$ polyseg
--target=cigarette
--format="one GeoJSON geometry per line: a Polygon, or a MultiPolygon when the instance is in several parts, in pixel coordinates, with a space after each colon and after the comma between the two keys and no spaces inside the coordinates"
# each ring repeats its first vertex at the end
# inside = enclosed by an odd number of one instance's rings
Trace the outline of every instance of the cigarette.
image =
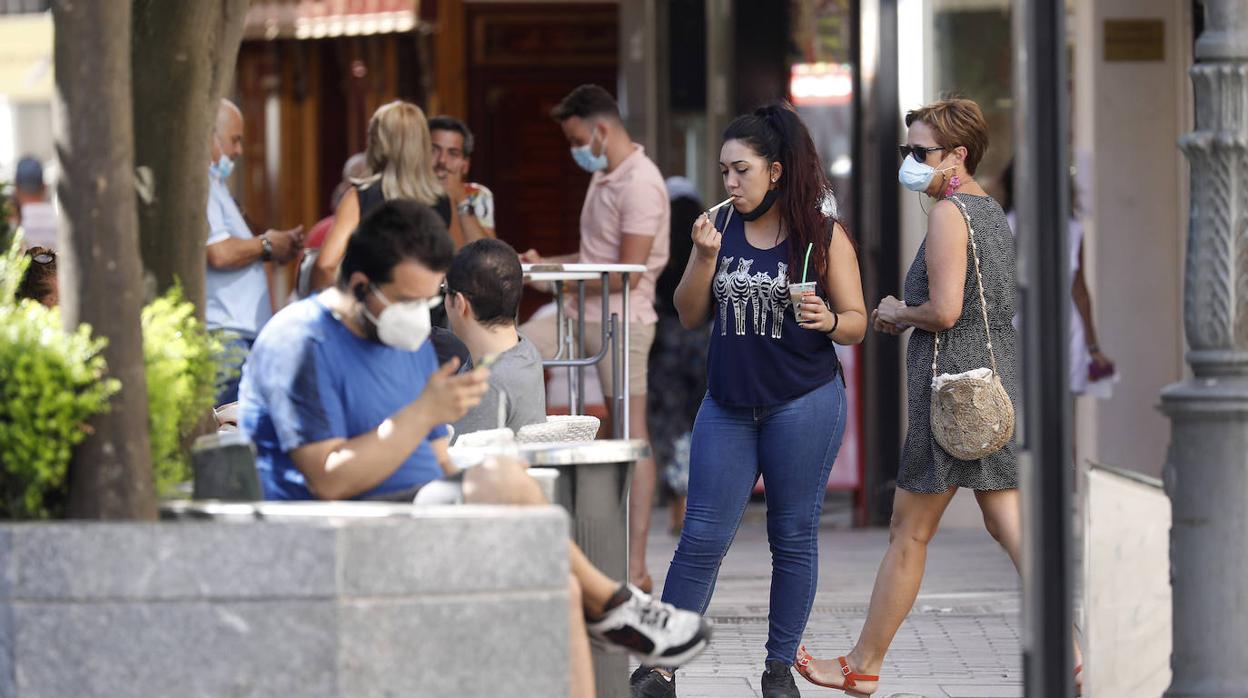
{"type": "Polygon", "coordinates": [[[707,215],[713,213],[724,206],[732,202],[736,197],[736,195],[733,195],[716,205],[706,210],[707,215]]]}

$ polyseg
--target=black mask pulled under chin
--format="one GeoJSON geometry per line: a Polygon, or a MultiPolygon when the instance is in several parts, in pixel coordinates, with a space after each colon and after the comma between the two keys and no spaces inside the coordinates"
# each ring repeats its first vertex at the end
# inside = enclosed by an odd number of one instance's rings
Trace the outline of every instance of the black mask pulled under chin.
{"type": "Polygon", "coordinates": [[[757,219],[766,214],[776,201],[779,195],[779,188],[769,189],[762,201],[756,208],[749,212],[741,212],[738,208],[737,211],[741,218],[746,221],[752,221],[757,219]]]}

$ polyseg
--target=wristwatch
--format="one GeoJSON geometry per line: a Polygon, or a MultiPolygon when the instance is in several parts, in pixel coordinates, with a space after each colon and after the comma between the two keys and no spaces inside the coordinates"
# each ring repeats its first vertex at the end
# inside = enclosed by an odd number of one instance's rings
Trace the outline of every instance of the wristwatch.
{"type": "Polygon", "coordinates": [[[456,207],[459,215],[464,216],[475,216],[475,211],[474,213],[471,197],[466,197],[456,207]]]}
{"type": "Polygon", "coordinates": [[[273,249],[272,244],[266,233],[260,237],[262,248],[261,260],[265,262],[271,261],[273,256],[273,249]]]}

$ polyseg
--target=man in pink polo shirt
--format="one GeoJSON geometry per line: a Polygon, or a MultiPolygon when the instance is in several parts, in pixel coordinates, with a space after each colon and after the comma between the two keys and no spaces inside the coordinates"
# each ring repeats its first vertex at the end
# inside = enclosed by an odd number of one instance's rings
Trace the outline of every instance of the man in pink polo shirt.
{"type": "MultiPolygon", "coordinates": [[[[646,274],[630,276],[629,326],[630,330],[628,398],[630,413],[630,436],[646,440],[647,362],[658,318],[654,306],[657,279],[668,261],[670,205],[663,176],[639,144],[633,142],[622,122],[615,99],[599,85],[582,85],[571,92],[551,113],[568,139],[575,162],[592,175],[580,217],[580,253],[544,259],[533,249],[520,256],[525,263],[554,262],[600,264],[638,264],[647,267],[646,274]]],[[[635,464],[630,501],[630,582],[647,591],[652,585],[644,557],[656,480],[656,464],[651,457],[635,464]]],[[[601,350],[601,282],[587,284],[585,347],[590,356],[601,350]]],[[[520,330],[548,359],[556,354],[554,317],[548,317],[525,324],[520,330]]],[[[610,306],[612,313],[622,313],[622,279],[611,277],[610,306]]],[[[597,365],[603,394],[609,398],[614,394],[609,360],[597,365]]]]}

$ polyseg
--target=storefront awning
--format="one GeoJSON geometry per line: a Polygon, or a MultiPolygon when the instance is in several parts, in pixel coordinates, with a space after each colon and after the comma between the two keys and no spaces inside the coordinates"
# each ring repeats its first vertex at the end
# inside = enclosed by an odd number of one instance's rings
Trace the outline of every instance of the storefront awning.
{"type": "Polygon", "coordinates": [[[420,0],[253,0],[245,21],[244,38],[256,40],[295,39],[310,39],[410,32],[419,25],[420,0]]]}
{"type": "Polygon", "coordinates": [[[47,102],[51,100],[54,92],[53,61],[53,23],[50,13],[0,16],[0,96],[10,103],[33,102],[47,102]]]}

